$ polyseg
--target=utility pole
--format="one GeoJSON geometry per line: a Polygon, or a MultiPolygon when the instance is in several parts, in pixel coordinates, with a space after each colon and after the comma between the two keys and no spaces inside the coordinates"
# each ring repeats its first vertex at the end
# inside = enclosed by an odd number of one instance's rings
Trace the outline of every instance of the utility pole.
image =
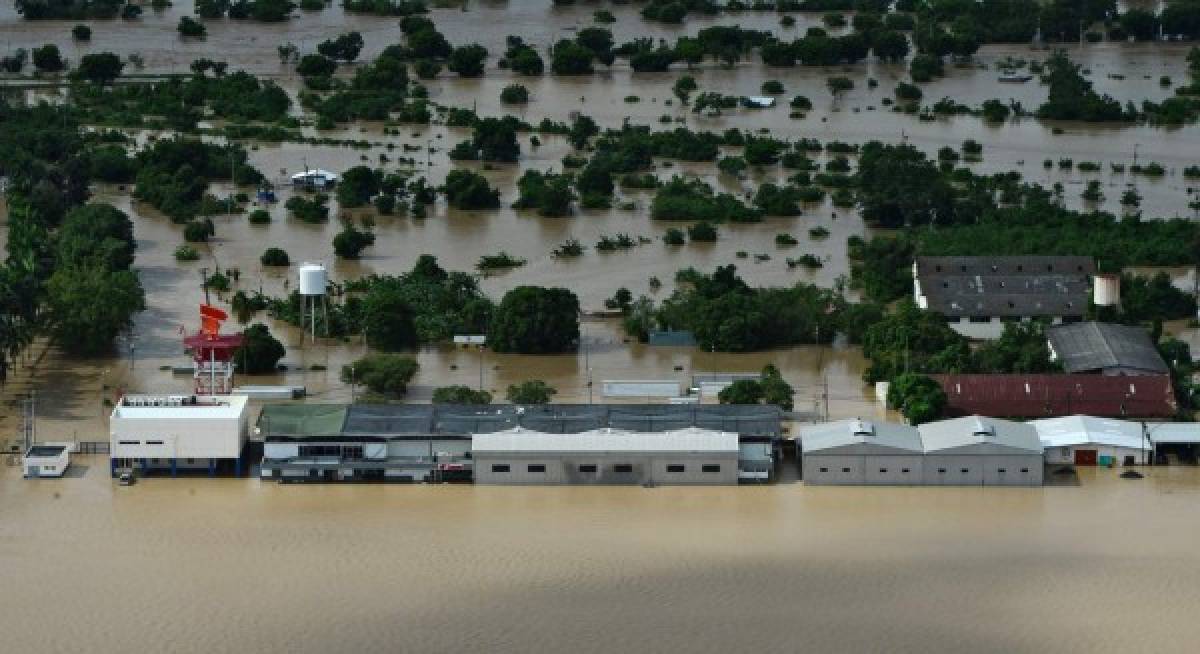
{"type": "Polygon", "coordinates": [[[205,305],[210,303],[208,288],[208,267],[202,267],[199,269],[202,281],[202,286],[204,293],[205,301],[205,305]]]}

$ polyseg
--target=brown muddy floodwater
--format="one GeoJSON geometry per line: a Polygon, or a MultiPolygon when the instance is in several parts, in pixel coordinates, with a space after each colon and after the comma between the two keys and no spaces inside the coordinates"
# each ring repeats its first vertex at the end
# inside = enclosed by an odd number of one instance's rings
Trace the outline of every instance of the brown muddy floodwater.
{"type": "Polygon", "coordinates": [[[1197,468],[1154,468],[1143,481],[1120,480],[1115,469],[1084,469],[1078,486],[1035,488],[815,488],[787,482],[768,487],[656,488],[281,485],[243,479],[147,479],[130,488],[117,487],[107,476],[106,460],[84,457],[71,479],[22,481],[17,467],[0,467],[0,633],[9,652],[698,652],[1193,652],[1195,612],[1200,603],[1200,530],[1195,519],[1200,479],[1197,468]]]}

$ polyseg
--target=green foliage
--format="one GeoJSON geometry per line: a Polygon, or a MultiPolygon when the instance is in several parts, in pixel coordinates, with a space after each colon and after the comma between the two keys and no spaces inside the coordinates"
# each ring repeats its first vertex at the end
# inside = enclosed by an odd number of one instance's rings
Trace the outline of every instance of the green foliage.
{"type": "Polygon", "coordinates": [[[900,302],[892,312],[866,330],[863,340],[863,353],[871,362],[864,374],[864,380],[868,382],[891,380],[906,372],[932,372],[961,373],[970,371],[970,352],[965,338],[951,329],[939,314],[919,309],[911,300],[905,299],[900,302]]]}
{"type": "Polygon", "coordinates": [[[896,227],[934,223],[943,224],[960,220],[954,189],[933,163],[921,152],[909,144],[885,145],[872,141],[862,147],[856,180],[859,187],[858,200],[862,208],[863,219],[873,227],[896,227]]]}
{"type": "Polygon", "coordinates": [[[382,336],[385,323],[395,321],[403,325],[406,311],[412,311],[412,321],[416,331],[416,343],[434,343],[449,340],[454,334],[469,333],[485,333],[493,310],[492,303],[482,294],[474,277],[465,272],[448,272],[439,267],[436,259],[430,255],[421,255],[410,273],[399,276],[370,277],[354,283],[351,289],[365,292],[363,303],[364,311],[374,318],[366,318],[365,330],[369,344],[378,336],[380,340],[373,345],[383,348],[406,347],[410,340],[402,327],[399,336],[382,336]],[[369,309],[373,304],[382,308],[377,310],[369,309]]]}
{"type": "Polygon", "coordinates": [[[250,224],[257,225],[262,225],[269,224],[271,221],[270,213],[264,209],[255,209],[249,213],[247,217],[250,224]]]}
{"type": "Polygon", "coordinates": [[[66,61],[62,58],[57,46],[53,44],[47,44],[32,49],[32,63],[39,72],[58,72],[62,70],[66,67],[66,61]]]}
{"type": "Polygon", "coordinates": [[[200,258],[200,254],[195,248],[190,245],[185,244],[177,247],[174,252],[174,256],[177,261],[182,262],[195,261],[200,258]]]}
{"type": "Polygon", "coordinates": [[[307,198],[301,195],[294,195],[288,199],[284,206],[289,211],[298,219],[307,223],[319,223],[328,219],[329,209],[327,205],[328,195],[319,192],[311,198],[307,198]]]}
{"type": "Polygon", "coordinates": [[[745,206],[735,197],[727,193],[715,194],[710,186],[699,180],[689,180],[676,176],[658,190],[652,203],[651,214],[654,219],[675,220],[701,220],[707,222],[755,222],[761,219],[761,212],[745,206]]]}
{"type": "Polygon", "coordinates": [[[265,266],[286,266],[290,265],[290,259],[288,254],[285,250],[274,247],[266,249],[260,258],[261,264],[265,266]]]}
{"type": "Polygon", "coordinates": [[[928,376],[917,374],[902,374],[892,381],[888,389],[887,400],[889,407],[900,411],[912,425],[917,425],[935,420],[941,417],[947,403],[947,397],[939,384],[928,376]]]}
{"type": "Polygon", "coordinates": [[[390,280],[373,283],[363,298],[362,305],[362,327],[368,346],[385,351],[395,351],[409,349],[415,347],[419,340],[413,308],[410,303],[414,298],[412,291],[405,282],[394,278],[390,280]]]}
{"type": "Polygon", "coordinates": [[[443,185],[440,190],[444,193],[450,206],[462,210],[473,210],[497,208],[500,206],[499,197],[499,191],[491,188],[484,177],[471,171],[456,169],[449,172],[443,185]]]}
{"type": "Polygon", "coordinates": [[[715,242],[718,237],[718,231],[716,227],[710,223],[706,222],[700,222],[688,227],[687,232],[689,240],[693,242],[715,242]]]}
{"type": "Polygon", "coordinates": [[[831,341],[839,326],[839,308],[841,304],[832,292],[802,283],[790,288],[752,288],[736,275],[736,268],[730,265],[720,267],[711,275],[696,275],[689,288],[679,288],[663,304],[655,317],[666,328],[692,331],[702,349],[725,351],[752,351],[793,344],[831,341]]]}
{"type": "Polygon", "coordinates": [[[373,244],[376,236],[371,232],[357,229],[354,225],[348,223],[333,239],[334,252],[338,257],[346,259],[358,259],[363,249],[373,244]]]}
{"type": "Polygon", "coordinates": [[[247,153],[239,145],[218,145],[197,140],[177,137],[173,139],[160,139],[137,156],[140,166],[133,194],[135,198],[149,203],[178,222],[185,222],[198,215],[210,214],[225,211],[228,207],[205,194],[210,180],[233,180],[239,184],[259,184],[263,179],[262,174],[247,163],[247,153]]]}
{"type": "Polygon", "coordinates": [[[432,404],[460,404],[464,405],[477,404],[490,404],[492,400],[492,393],[482,390],[476,390],[464,385],[450,385],[452,386],[439,387],[434,390],[432,397],[432,404]]]}
{"type": "Polygon", "coordinates": [[[364,206],[370,203],[371,198],[380,192],[384,172],[360,165],[345,171],[339,180],[336,189],[336,195],[339,205],[343,208],[354,208],[364,206]]]}
{"type": "Polygon", "coordinates": [[[82,24],[78,24],[73,27],[71,31],[73,38],[80,41],[90,41],[93,32],[89,26],[82,24]]]}
{"type": "Polygon", "coordinates": [[[1132,324],[1188,318],[1196,316],[1196,300],[1194,296],[1177,288],[1172,284],[1170,276],[1164,272],[1159,272],[1150,278],[1125,274],[1121,275],[1121,301],[1120,312],[1116,318],[1122,322],[1132,324]]]}
{"type": "Polygon", "coordinates": [[[518,384],[508,386],[506,393],[506,399],[511,403],[524,405],[547,404],[558,391],[541,380],[528,380],[518,384]]]}
{"type": "Polygon", "coordinates": [[[192,220],[187,222],[184,227],[183,234],[185,240],[191,243],[207,242],[208,238],[215,234],[215,228],[211,220],[192,220]]]}
{"type": "Polygon", "coordinates": [[[257,323],[243,330],[243,344],[238,349],[234,357],[239,374],[268,374],[276,372],[279,360],[285,355],[286,351],[282,343],[273,336],[266,325],[257,323]]]}
{"type": "Polygon", "coordinates": [[[574,198],[570,185],[572,180],[566,175],[539,172],[531,169],[526,171],[517,182],[519,197],[512,207],[519,209],[537,208],[539,215],[550,217],[564,216],[571,214],[571,204],[574,198]]]}
{"type": "Polygon", "coordinates": [[[145,309],[144,292],[136,273],[129,270],[113,270],[71,263],[58,266],[46,283],[46,318],[54,342],[72,355],[92,356],[109,353],[118,334],[132,327],[134,314],[145,309]]]}
{"type": "Polygon", "coordinates": [[[399,397],[406,393],[408,384],[417,372],[419,367],[417,362],[412,356],[392,354],[370,354],[341,369],[341,380],[346,383],[361,383],[373,392],[390,397],[399,397]]]}
{"type": "Polygon", "coordinates": [[[500,96],[501,102],[508,104],[524,104],[529,102],[529,93],[527,88],[520,84],[511,84],[504,87],[500,96]]]}
{"type": "Polygon", "coordinates": [[[488,341],[495,351],[528,354],[545,354],[569,351],[575,347],[579,337],[579,303],[576,295],[567,289],[530,286],[521,286],[507,292],[493,315],[488,341]]]}
{"type": "Polygon", "coordinates": [[[57,258],[61,265],[78,265],[114,271],[129,269],[133,263],[136,247],[132,223],[127,214],[107,204],[87,204],[68,211],[57,233],[57,258]]]}
{"type": "Polygon", "coordinates": [[[201,38],[205,37],[207,31],[205,25],[188,16],[181,16],[176,30],[184,37],[201,38]]]}
{"type": "Polygon", "coordinates": [[[483,272],[513,268],[522,266],[526,264],[526,260],[522,258],[514,257],[506,252],[502,251],[494,255],[482,255],[477,263],[476,268],[483,272]]]}
{"type": "MultiPolygon", "coordinates": [[[[357,58],[364,44],[364,40],[359,32],[353,31],[322,42],[317,46],[317,50],[320,55],[331,60],[339,60],[348,62],[353,61],[357,58]]],[[[309,74],[302,71],[301,74],[309,74]]],[[[323,74],[330,74],[331,71],[323,74]]]]}
{"type": "Polygon", "coordinates": [[[767,365],[763,369],[759,380],[746,379],[738,380],[718,392],[718,399],[721,404],[762,404],[775,405],[786,411],[791,411],[793,407],[794,390],[783,378],[778,369],[773,365],[767,365]]]}
{"type": "Polygon", "coordinates": [[[520,37],[510,35],[507,39],[507,49],[503,58],[498,64],[502,67],[508,67],[515,73],[532,76],[541,75],[544,70],[544,62],[536,50],[525,43],[520,37]]]}
{"type": "Polygon", "coordinates": [[[452,52],[447,63],[447,68],[463,77],[478,77],[483,75],[485,61],[489,51],[482,46],[474,44],[455,48],[452,52]]]}
{"type": "Polygon", "coordinates": [[[1065,51],[1059,50],[1054,52],[1046,62],[1048,84],[1049,88],[1047,101],[1038,108],[1037,117],[1045,119],[1095,121],[1121,121],[1133,119],[1123,111],[1119,102],[1107,95],[1100,96],[1092,89],[1092,83],[1084,78],[1080,71],[1080,66],[1071,62],[1067,57],[1065,51]]]}

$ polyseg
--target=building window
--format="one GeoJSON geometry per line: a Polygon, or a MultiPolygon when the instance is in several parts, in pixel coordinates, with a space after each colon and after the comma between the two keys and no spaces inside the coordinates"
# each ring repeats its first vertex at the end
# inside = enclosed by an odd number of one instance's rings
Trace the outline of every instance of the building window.
{"type": "Polygon", "coordinates": [[[910,470],[909,468],[902,468],[902,474],[907,474],[911,471],[910,470]]]}
{"type": "Polygon", "coordinates": [[[496,473],[506,473],[510,472],[510,465],[506,464],[493,464],[491,467],[491,472],[496,473]]]}
{"type": "Polygon", "coordinates": [[[967,468],[963,468],[960,470],[962,474],[966,474],[969,473],[969,469],[967,468]]]}
{"type": "Polygon", "coordinates": [[[632,464],[615,464],[613,467],[613,471],[616,473],[633,473],[633,468],[632,464]]]}
{"type": "Polygon", "coordinates": [[[1028,473],[1030,469],[1026,468],[1021,468],[1021,472],[1024,473],[1028,473]]]}
{"type": "Polygon", "coordinates": [[[1007,473],[1006,472],[1006,468],[998,468],[997,472],[1001,474],[1007,473]]]}
{"type": "Polygon", "coordinates": [[[578,469],[580,473],[596,473],[598,470],[597,465],[593,464],[583,464],[579,465],[578,469]]]}
{"type": "Polygon", "coordinates": [[[823,467],[818,470],[822,473],[826,473],[828,472],[828,468],[824,467],[823,467]]]}
{"type": "Polygon", "coordinates": [[[880,468],[879,471],[882,474],[886,474],[888,471],[888,469],[886,468],[880,468]]]}
{"type": "Polygon", "coordinates": [[[718,464],[703,464],[702,467],[702,472],[707,473],[719,473],[721,470],[721,466],[718,464]]]}
{"type": "Polygon", "coordinates": [[[973,315],[968,318],[971,323],[991,323],[991,316],[985,316],[973,315]]]}
{"type": "Polygon", "coordinates": [[[543,464],[529,464],[527,467],[527,472],[532,473],[546,473],[546,466],[543,464]]]}
{"type": "Polygon", "coordinates": [[[149,440],[145,442],[148,445],[163,445],[165,441],[159,440],[149,440]]]}
{"type": "Polygon", "coordinates": [[[685,472],[685,465],[681,464],[668,464],[666,468],[667,472],[672,473],[681,473],[685,472]]]}
{"type": "Polygon", "coordinates": [[[946,322],[951,323],[957,323],[961,322],[961,316],[954,315],[954,316],[946,316],[946,322]]]}
{"type": "Polygon", "coordinates": [[[938,468],[937,472],[940,474],[944,474],[947,472],[946,468],[938,468]]]}
{"type": "Polygon", "coordinates": [[[121,445],[140,445],[140,441],[120,440],[122,441],[117,441],[121,445]]]}
{"type": "Polygon", "coordinates": [[[847,473],[851,472],[851,469],[847,467],[843,467],[842,470],[843,473],[847,473]]]}

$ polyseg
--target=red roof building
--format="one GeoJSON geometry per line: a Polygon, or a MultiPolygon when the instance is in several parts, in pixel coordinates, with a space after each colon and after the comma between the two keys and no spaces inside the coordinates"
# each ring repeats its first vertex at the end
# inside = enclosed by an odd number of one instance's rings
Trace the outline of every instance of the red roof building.
{"type": "Polygon", "coordinates": [[[1152,418],[1170,418],[1176,413],[1176,404],[1169,375],[1113,376],[1078,374],[962,374],[958,375],[932,375],[941,385],[947,396],[946,414],[950,416],[977,415],[1008,418],[1040,418],[1081,414],[1101,417],[1152,418]]]}

